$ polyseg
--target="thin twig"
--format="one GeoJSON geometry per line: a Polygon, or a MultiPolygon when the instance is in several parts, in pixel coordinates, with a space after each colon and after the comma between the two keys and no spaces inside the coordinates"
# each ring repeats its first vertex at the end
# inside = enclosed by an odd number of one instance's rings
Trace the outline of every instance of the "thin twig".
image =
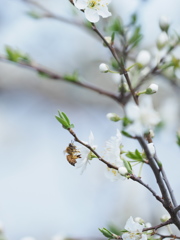
{"type": "Polygon", "coordinates": [[[47,75],[47,77],[48,77],[54,80],[59,80],[72,83],[76,85],[93,91],[103,95],[111,98],[117,102],[120,103],[120,101],[119,96],[113,93],[106,90],[104,90],[96,86],[90,84],[86,82],[79,81],[72,81],[68,80],[64,77],[45,68],[41,66],[36,64],[37,63],[19,62],[14,62],[7,59],[7,57],[0,55],[0,61],[9,62],[18,66],[24,67],[37,72],[38,73],[43,73],[47,75]]]}
{"type": "Polygon", "coordinates": [[[125,78],[129,87],[131,94],[133,97],[136,104],[138,105],[138,102],[137,97],[133,88],[132,87],[131,82],[129,78],[129,76],[123,64],[119,59],[114,49],[106,40],[97,28],[95,24],[93,22],[92,24],[92,28],[103,41],[104,43],[109,49],[113,56],[117,62],[119,66],[119,73],[124,75],[125,78]]]}
{"type": "Polygon", "coordinates": [[[50,11],[39,3],[35,1],[31,0],[23,0],[23,1],[34,5],[46,13],[41,17],[51,18],[65,23],[75,25],[79,27],[85,27],[83,23],[82,22],[74,21],[76,20],[71,20],[61,16],[55,14],[50,11]]]}
{"type": "Polygon", "coordinates": [[[158,225],[147,228],[144,228],[143,231],[147,231],[152,230],[156,231],[158,229],[164,226],[166,226],[170,224],[174,224],[173,223],[172,219],[171,219],[167,220],[167,221],[162,223],[158,225]]]}
{"type": "MultiPolygon", "coordinates": [[[[166,186],[171,197],[171,199],[174,205],[174,207],[178,207],[176,206],[178,205],[176,200],[172,189],[168,180],[165,172],[163,168],[163,165],[160,170],[162,174],[164,182],[165,182],[166,186]]],[[[156,154],[154,157],[154,160],[155,158],[156,162],[159,162],[159,160],[156,154]]]]}
{"type": "Polygon", "coordinates": [[[153,189],[148,186],[150,185],[145,184],[142,180],[134,175],[130,175],[130,178],[134,181],[138,182],[139,183],[149,190],[156,199],[163,204],[164,202],[162,198],[156,194],[156,193],[153,189]]]}
{"type": "Polygon", "coordinates": [[[159,171],[159,168],[157,167],[155,162],[153,158],[150,153],[146,143],[142,137],[137,137],[138,140],[140,144],[144,150],[146,154],[147,158],[149,161],[149,165],[150,165],[153,172],[155,176],[157,183],[159,187],[164,200],[163,206],[164,206],[167,211],[168,211],[172,218],[175,225],[180,229],[180,221],[178,217],[174,212],[174,208],[170,199],[169,196],[166,186],[159,171]]]}
{"type": "Polygon", "coordinates": [[[179,210],[180,212],[180,205],[178,206],[174,209],[174,211],[176,214],[179,210]]]}
{"type": "MultiPolygon", "coordinates": [[[[116,170],[118,170],[118,167],[108,162],[101,157],[91,146],[85,143],[78,138],[74,131],[70,128],[71,129],[68,129],[70,133],[74,138],[74,140],[78,142],[87,148],[92,152],[95,154],[95,155],[99,160],[107,165],[107,167],[112,168],[116,170]]],[[[150,191],[157,200],[163,204],[163,199],[155,193],[156,192],[152,189],[139,178],[132,174],[129,174],[128,177],[129,178],[132,180],[137,182],[142,185],[150,191]]]]}
{"type": "Polygon", "coordinates": [[[106,164],[109,168],[114,168],[112,169],[119,170],[117,169],[119,168],[114,165],[108,162],[101,157],[91,146],[85,143],[78,138],[74,131],[70,128],[71,129],[68,129],[70,133],[74,138],[74,140],[78,142],[82,145],[89,149],[91,152],[95,154],[100,161],[106,164]]]}
{"type": "Polygon", "coordinates": [[[174,239],[180,239],[180,237],[179,237],[176,235],[171,235],[173,234],[169,235],[164,235],[157,233],[155,234],[161,237],[161,239],[169,238],[174,239]]]}

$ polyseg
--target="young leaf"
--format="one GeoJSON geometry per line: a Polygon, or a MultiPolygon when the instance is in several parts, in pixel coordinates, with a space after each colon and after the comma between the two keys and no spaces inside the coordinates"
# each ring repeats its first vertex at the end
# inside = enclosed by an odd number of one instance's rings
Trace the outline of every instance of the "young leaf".
{"type": "Polygon", "coordinates": [[[61,123],[64,128],[67,129],[74,128],[74,125],[70,123],[70,121],[66,114],[63,112],[58,111],[58,115],[60,116],[55,116],[57,120],[61,123]]]}
{"type": "Polygon", "coordinates": [[[113,233],[108,230],[105,228],[100,229],[99,227],[99,231],[106,237],[110,239],[113,239],[114,238],[113,233]]]}

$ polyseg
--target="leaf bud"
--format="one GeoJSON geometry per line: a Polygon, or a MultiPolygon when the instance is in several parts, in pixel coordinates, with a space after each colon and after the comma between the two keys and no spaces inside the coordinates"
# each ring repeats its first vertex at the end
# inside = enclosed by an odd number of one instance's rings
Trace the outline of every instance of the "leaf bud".
{"type": "Polygon", "coordinates": [[[109,113],[105,116],[110,120],[116,122],[122,119],[115,113],[109,113]]]}
{"type": "Polygon", "coordinates": [[[105,228],[100,229],[99,227],[100,232],[106,237],[110,239],[114,238],[114,234],[105,228]]]}

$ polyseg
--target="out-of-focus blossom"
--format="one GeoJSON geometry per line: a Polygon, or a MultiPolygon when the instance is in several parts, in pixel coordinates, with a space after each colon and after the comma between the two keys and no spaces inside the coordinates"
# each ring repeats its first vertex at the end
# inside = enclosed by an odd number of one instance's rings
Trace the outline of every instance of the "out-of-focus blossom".
{"type": "Polygon", "coordinates": [[[134,221],[132,217],[130,217],[127,221],[125,226],[125,230],[126,230],[128,231],[122,234],[122,239],[125,240],[147,240],[147,235],[142,233],[143,227],[144,229],[144,224],[140,224],[140,223],[134,221]]]}
{"type": "Polygon", "coordinates": [[[146,66],[150,63],[151,57],[150,53],[148,52],[150,51],[145,50],[141,50],[137,56],[136,61],[141,67],[145,67],[146,66]]]}
{"type": "MultiPolygon", "coordinates": [[[[106,143],[106,145],[104,157],[106,161],[114,165],[119,168],[124,166],[123,162],[120,157],[120,150],[122,139],[122,138],[121,134],[119,130],[117,130],[116,136],[112,136],[106,143]]],[[[111,168],[107,167],[105,173],[108,178],[112,181],[114,181],[120,179],[125,179],[125,177],[124,177],[120,174],[118,170],[111,168]]]]}
{"type": "MultiPolygon", "coordinates": [[[[79,146],[78,148],[80,152],[81,158],[78,158],[78,160],[76,164],[75,165],[76,168],[81,168],[82,170],[82,174],[83,172],[86,168],[88,163],[90,163],[90,159],[91,160],[95,157],[93,153],[89,149],[84,146],[79,146]]],[[[84,142],[85,143],[92,147],[91,148],[95,150],[97,147],[98,146],[94,145],[94,136],[92,132],[90,132],[89,139],[88,143],[84,142]]]]}
{"type": "Polygon", "coordinates": [[[126,129],[127,132],[131,134],[134,134],[138,136],[142,135],[146,132],[151,128],[155,126],[160,122],[160,118],[158,113],[153,109],[152,102],[151,98],[150,98],[147,96],[143,98],[138,107],[134,102],[130,102],[126,105],[125,110],[127,116],[132,122],[126,129]]]}

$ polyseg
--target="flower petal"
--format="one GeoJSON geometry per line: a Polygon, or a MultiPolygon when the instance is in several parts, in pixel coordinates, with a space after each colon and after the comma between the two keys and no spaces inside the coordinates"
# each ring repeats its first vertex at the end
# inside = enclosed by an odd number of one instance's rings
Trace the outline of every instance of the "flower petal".
{"type": "Polygon", "coordinates": [[[85,15],[88,21],[93,22],[94,23],[99,21],[99,17],[98,12],[94,9],[86,8],[85,11],[85,15]]]}
{"type": "Polygon", "coordinates": [[[112,15],[108,10],[107,6],[105,6],[101,7],[98,11],[98,14],[104,18],[106,18],[112,15]]]}
{"type": "Polygon", "coordinates": [[[85,9],[87,6],[87,1],[85,0],[74,0],[74,4],[76,8],[77,7],[79,9],[85,9]]]}

